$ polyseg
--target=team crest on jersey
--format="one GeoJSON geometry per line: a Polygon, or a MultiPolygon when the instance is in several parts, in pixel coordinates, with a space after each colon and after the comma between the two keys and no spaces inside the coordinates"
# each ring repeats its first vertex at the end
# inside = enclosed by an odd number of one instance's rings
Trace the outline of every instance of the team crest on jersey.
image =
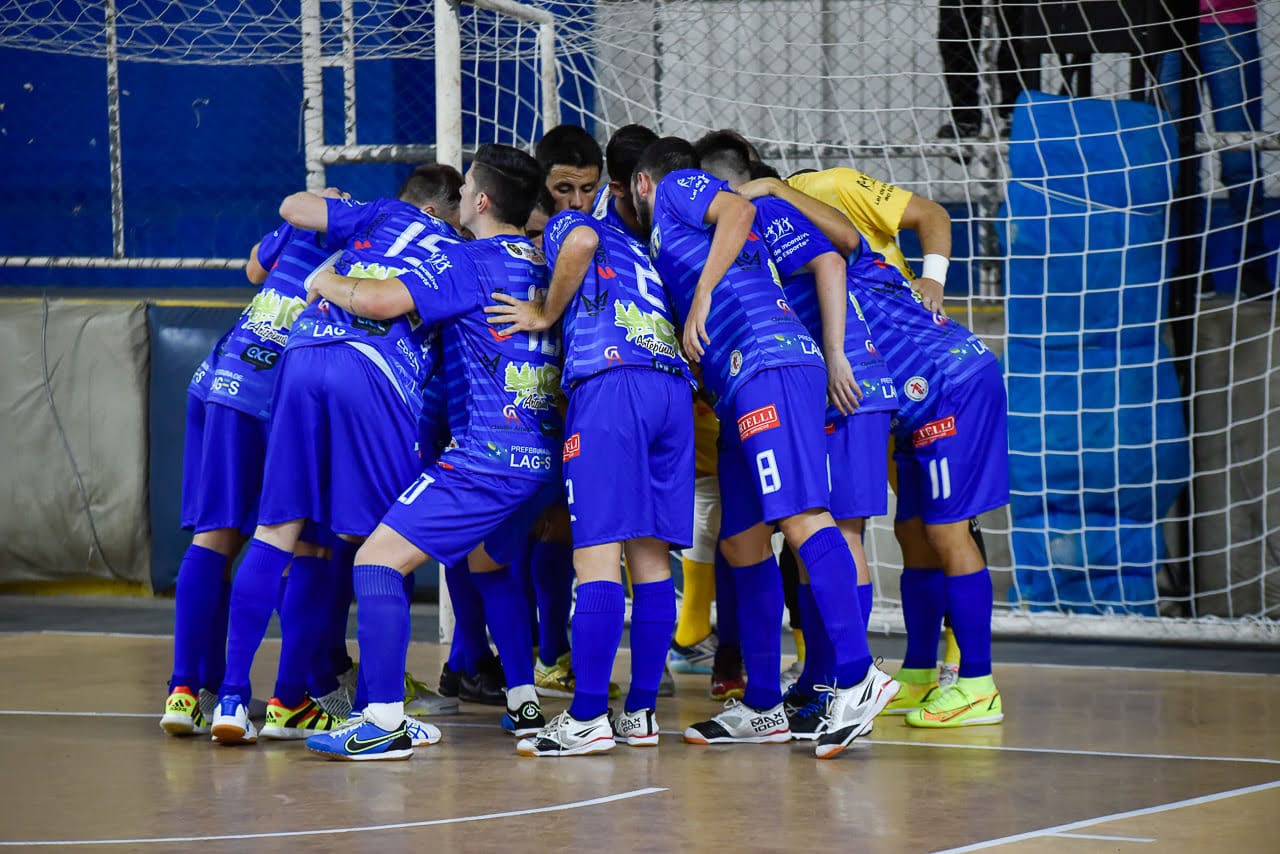
{"type": "Polygon", "coordinates": [[[545,259],[542,253],[538,249],[528,242],[502,241],[501,246],[513,257],[534,264],[545,264],[545,259]]]}
{"type": "Polygon", "coordinates": [[[633,342],[654,354],[673,357],[678,353],[678,345],[674,324],[656,312],[644,312],[633,302],[617,302],[615,306],[615,325],[626,330],[628,342],[633,342]]]}
{"type": "Polygon", "coordinates": [[[676,183],[680,186],[688,190],[690,200],[696,199],[697,195],[710,184],[710,178],[704,174],[697,174],[678,179],[676,183]]]}
{"type": "Polygon", "coordinates": [[[580,456],[580,446],[581,442],[580,437],[580,433],[576,433],[566,438],[563,448],[563,462],[567,462],[580,456]]]}
{"type": "Polygon", "coordinates": [[[780,426],[780,420],[775,404],[770,404],[744,414],[738,420],[738,426],[740,437],[742,441],[760,433],[780,426]]]}
{"type": "Polygon", "coordinates": [[[729,373],[731,377],[736,377],[739,373],[743,365],[743,355],[740,350],[735,349],[730,353],[729,368],[729,373]]]}
{"type": "Polygon", "coordinates": [[[553,365],[543,365],[535,366],[527,362],[517,367],[514,363],[507,363],[504,380],[504,390],[515,394],[515,404],[530,410],[547,410],[552,407],[560,382],[560,369],[553,365]]]}
{"type": "Polygon", "coordinates": [[[906,395],[910,400],[918,402],[924,400],[927,396],[929,392],[929,383],[923,376],[915,375],[908,379],[903,387],[906,395]]]}
{"type": "Polygon", "coordinates": [[[426,262],[433,272],[437,274],[442,274],[453,267],[450,258],[446,255],[442,253],[433,253],[427,257],[426,262]]]}
{"type": "Polygon", "coordinates": [[[955,416],[949,416],[928,423],[913,432],[912,439],[914,447],[921,448],[941,439],[957,435],[955,416]]]}
{"type": "Polygon", "coordinates": [[[794,227],[788,217],[782,217],[772,221],[766,229],[764,236],[771,243],[775,243],[779,241],[787,235],[794,233],[794,227]]]}
{"type": "Polygon", "coordinates": [[[652,229],[650,238],[649,249],[649,254],[651,258],[656,259],[660,252],[662,237],[659,226],[655,224],[652,229]]]}

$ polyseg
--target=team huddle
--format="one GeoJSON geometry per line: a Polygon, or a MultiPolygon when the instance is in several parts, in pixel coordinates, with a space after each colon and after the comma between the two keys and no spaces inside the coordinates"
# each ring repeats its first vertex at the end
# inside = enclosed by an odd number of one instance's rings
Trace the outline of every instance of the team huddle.
{"type": "Polygon", "coordinates": [[[509,146],[481,145],[464,176],[438,163],[417,168],[394,198],[359,204],[335,190],[290,195],[280,206],[284,223],[254,247],[247,274],[261,291],[194,375],[189,396],[183,523],[197,532],[178,572],[174,667],[162,727],[172,734],[210,733],[222,745],[304,737],[309,750],[335,760],[401,759],[442,737],[438,728],[405,712],[449,712],[449,698],[500,705],[520,756],[574,756],[659,743],[657,704],[669,660],[714,656],[711,695],[727,701],[721,712],[684,730],[689,744],[813,741],[817,758],[833,758],[888,713],[925,728],[997,723],[1004,717],[991,670],[992,583],[969,520],[1008,501],[1005,391],[998,363],[979,338],[944,315],[941,298],[950,248],[949,219],[938,205],[844,168],[778,178],[740,134],[721,130],[692,143],[632,125],[617,130],[604,151],[579,127],[552,129],[532,156],[509,146]],[[862,540],[866,518],[886,513],[891,441],[898,497],[895,531],[903,552],[902,599],[908,637],[903,666],[893,678],[874,664],[866,631],[873,596],[862,540]],[[437,695],[406,674],[413,572],[432,558],[443,566],[457,625],[437,695]],[[276,684],[260,734],[250,717],[250,667],[276,610],[282,641],[276,684]],[[685,549],[685,588],[715,586],[717,630],[678,628],[670,550],[685,549]],[[792,685],[779,683],[784,600],[804,632],[804,667],[792,685]],[[631,680],[625,695],[610,682],[630,590],[631,680]],[[935,666],[944,616],[960,649],[959,679],[941,683],[935,666]],[[916,228],[927,256],[917,280],[892,240],[900,226],[916,228]],[[778,531],[798,572],[786,593],[772,539],[778,531]],[[354,595],[360,660],[354,668],[344,638],[354,595]],[[538,696],[569,697],[569,708],[547,721],[538,696]],[[232,583],[228,567],[250,540],[232,583]]]}

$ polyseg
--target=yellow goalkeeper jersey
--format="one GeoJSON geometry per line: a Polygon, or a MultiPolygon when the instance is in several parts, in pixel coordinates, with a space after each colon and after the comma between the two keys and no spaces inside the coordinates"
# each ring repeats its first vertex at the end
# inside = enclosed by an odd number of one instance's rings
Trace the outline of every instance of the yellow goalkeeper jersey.
{"type": "Polygon", "coordinates": [[[907,205],[913,194],[897,186],[880,181],[866,174],[851,168],[834,168],[822,171],[800,174],[787,179],[786,183],[797,190],[843,212],[866,238],[871,248],[900,270],[910,281],[916,277],[895,241],[907,205]]]}

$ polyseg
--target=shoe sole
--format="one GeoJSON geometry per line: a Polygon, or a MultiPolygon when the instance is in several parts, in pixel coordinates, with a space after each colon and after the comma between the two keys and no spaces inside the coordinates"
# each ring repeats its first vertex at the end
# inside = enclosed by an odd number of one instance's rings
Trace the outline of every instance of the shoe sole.
{"type": "Polygon", "coordinates": [[[629,737],[615,736],[615,740],[619,743],[632,747],[657,747],[659,744],[659,734],[655,734],[648,736],[633,736],[629,737]]]}
{"type": "Polygon", "coordinates": [[[933,722],[913,722],[910,718],[905,721],[910,726],[921,728],[934,728],[938,729],[982,725],[992,725],[1002,723],[1004,715],[1000,714],[975,718],[967,718],[959,721],[933,722]]]}
{"type": "Polygon", "coordinates": [[[701,745],[726,744],[761,744],[784,743],[791,741],[793,736],[789,731],[761,736],[743,737],[708,738],[694,731],[686,730],[682,737],[686,743],[701,745]]]}
{"type": "Polygon", "coordinates": [[[309,751],[330,760],[339,761],[373,761],[384,760],[389,761],[406,760],[412,757],[413,749],[398,750],[368,755],[356,755],[336,754],[318,750],[308,747],[309,751]]]}
{"type": "Polygon", "coordinates": [[[258,732],[258,737],[263,739],[287,741],[304,739],[313,735],[322,734],[328,730],[308,730],[295,728],[277,727],[264,727],[258,732]]]}
{"type": "Polygon", "coordinates": [[[611,740],[606,743],[594,742],[575,748],[554,752],[539,752],[533,749],[523,750],[517,747],[518,756],[531,758],[566,758],[576,756],[584,756],[604,754],[616,748],[616,741],[611,740]]]}
{"type": "Polygon", "coordinates": [[[255,744],[258,736],[249,736],[247,730],[237,725],[219,724],[214,724],[211,729],[212,739],[220,744],[230,746],[245,744],[255,744]]]}
{"type": "Polygon", "coordinates": [[[159,724],[163,731],[172,736],[179,737],[209,733],[209,727],[197,727],[189,716],[184,715],[171,717],[165,714],[159,724]]]}
{"type": "Polygon", "coordinates": [[[891,680],[889,684],[893,689],[883,691],[872,704],[881,706],[869,716],[867,723],[855,729],[848,727],[852,734],[845,736],[839,743],[823,744],[819,743],[815,749],[815,756],[820,759],[832,759],[837,756],[856,739],[871,732],[874,720],[896,696],[901,687],[899,683],[891,680]]]}

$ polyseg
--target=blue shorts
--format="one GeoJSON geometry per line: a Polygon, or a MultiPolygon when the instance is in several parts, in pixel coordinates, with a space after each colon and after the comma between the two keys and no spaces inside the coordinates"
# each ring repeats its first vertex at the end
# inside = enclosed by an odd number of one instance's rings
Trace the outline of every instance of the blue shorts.
{"type": "Polygon", "coordinates": [[[188,395],[183,468],[182,526],[198,533],[221,529],[235,529],[251,535],[257,523],[267,441],[267,422],[219,403],[205,402],[188,395]]]}
{"type": "Polygon", "coordinates": [[[312,520],[340,535],[369,536],[398,495],[420,470],[415,453],[417,434],[416,417],[401,398],[394,384],[365,356],[350,346],[338,344],[287,350],[281,359],[274,398],[261,500],[260,523],[277,524],[301,518],[312,520]]]}
{"type": "Polygon", "coordinates": [[[874,517],[888,513],[888,446],[893,411],[876,411],[847,417],[827,425],[828,468],[831,488],[830,507],[833,518],[837,520],[874,517]]]}
{"type": "Polygon", "coordinates": [[[573,389],[567,413],[563,459],[565,491],[568,497],[574,548],[579,548],[651,536],[680,548],[691,546],[695,475],[693,423],[690,385],[682,378],[648,368],[612,368],[587,378],[573,389]]]}
{"type": "Polygon", "coordinates": [[[763,369],[740,387],[732,406],[737,429],[722,418],[718,465],[722,510],[720,539],[727,539],[763,521],[774,522],[812,508],[828,508],[830,499],[826,463],[827,453],[825,431],[826,371],[813,365],[763,369]]]}
{"type": "Polygon", "coordinates": [[[945,524],[969,519],[1009,503],[1007,400],[999,364],[994,362],[964,383],[963,387],[940,394],[926,424],[913,431],[896,431],[894,457],[897,470],[897,521],[920,517],[926,524],[945,524]]]}
{"type": "Polygon", "coordinates": [[[381,521],[430,557],[449,567],[465,566],[466,556],[483,543],[491,557],[500,564],[508,563],[534,522],[559,490],[559,482],[505,476],[467,470],[447,463],[448,453],[444,458],[422,473],[392,504],[381,521]]]}

